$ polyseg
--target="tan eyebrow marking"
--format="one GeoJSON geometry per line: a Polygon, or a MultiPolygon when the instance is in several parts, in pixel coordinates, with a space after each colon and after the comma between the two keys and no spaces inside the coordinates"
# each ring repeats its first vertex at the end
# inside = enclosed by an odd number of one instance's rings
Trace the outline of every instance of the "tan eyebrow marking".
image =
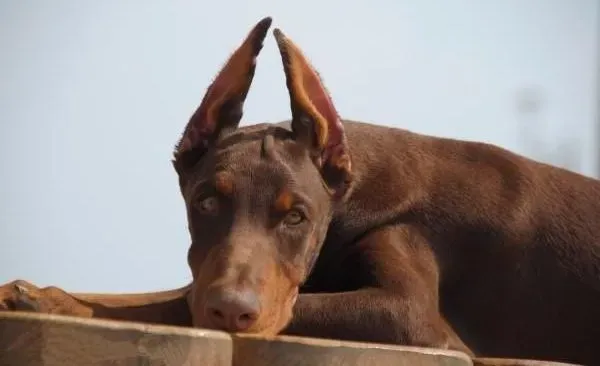
{"type": "Polygon", "coordinates": [[[226,196],[230,196],[233,192],[234,186],[233,178],[230,173],[225,172],[221,172],[216,174],[215,179],[215,189],[220,193],[226,196]]]}
{"type": "Polygon", "coordinates": [[[294,202],[292,193],[289,190],[285,189],[280,192],[280,193],[277,198],[274,205],[275,209],[279,212],[285,212],[289,211],[292,208],[293,200],[294,202]]]}

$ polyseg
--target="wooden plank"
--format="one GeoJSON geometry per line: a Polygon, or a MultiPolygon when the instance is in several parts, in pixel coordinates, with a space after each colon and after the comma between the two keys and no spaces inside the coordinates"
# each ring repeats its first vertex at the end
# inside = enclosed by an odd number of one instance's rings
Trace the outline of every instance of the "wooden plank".
{"type": "Polygon", "coordinates": [[[43,314],[8,312],[0,314],[0,365],[37,366],[132,365],[164,366],[183,365],[230,366],[232,357],[232,339],[225,333],[211,331],[125,322],[80,318],[43,314]]]}
{"type": "Polygon", "coordinates": [[[581,365],[566,363],[534,360],[530,360],[498,358],[479,358],[474,360],[473,365],[476,366],[581,366],[581,365]]]}
{"type": "Polygon", "coordinates": [[[472,360],[464,353],[427,348],[408,347],[371,343],[365,343],[284,336],[265,338],[248,335],[230,335],[226,333],[208,330],[137,323],[34,313],[14,312],[0,312],[0,366],[86,366],[122,365],[171,366],[193,365],[206,366],[261,366],[265,365],[288,366],[394,365],[399,366],[563,366],[568,364],[537,361],[485,358],[472,360]]]}
{"type": "Polygon", "coordinates": [[[275,337],[267,340],[247,335],[237,335],[233,337],[234,343],[234,365],[255,366],[271,365],[308,366],[331,366],[354,365],[374,366],[379,365],[410,366],[468,366],[472,365],[470,358],[461,352],[438,350],[437,349],[386,345],[382,344],[351,342],[284,336],[275,337]]]}

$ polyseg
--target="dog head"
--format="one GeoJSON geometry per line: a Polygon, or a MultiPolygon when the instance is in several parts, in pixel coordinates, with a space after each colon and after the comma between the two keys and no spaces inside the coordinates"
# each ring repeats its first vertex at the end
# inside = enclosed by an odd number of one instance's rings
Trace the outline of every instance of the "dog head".
{"type": "Polygon", "coordinates": [[[271,18],[265,18],[257,24],[229,59],[208,89],[200,105],[191,117],[175,150],[173,163],[179,177],[180,187],[187,208],[188,226],[192,241],[188,254],[188,262],[193,275],[193,286],[189,296],[190,309],[195,327],[272,335],[284,328],[291,318],[299,287],[309,274],[325,237],[335,203],[343,197],[351,180],[351,160],[341,120],[318,75],[297,46],[278,29],[273,31],[282,59],[291,105],[292,118],[289,126],[262,124],[238,128],[243,112],[243,105],[252,81],[258,56],[271,23],[271,18]]]}

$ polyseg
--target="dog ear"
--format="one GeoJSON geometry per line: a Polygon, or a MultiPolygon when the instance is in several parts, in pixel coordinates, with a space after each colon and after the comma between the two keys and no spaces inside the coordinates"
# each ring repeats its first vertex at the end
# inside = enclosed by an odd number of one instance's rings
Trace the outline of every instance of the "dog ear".
{"type": "Polygon", "coordinates": [[[175,148],[173,162],[178,173],[194,165],[224,130],[237,128],[243,115],[243,105],[251,84],[254,75],[256,64],[256,59],[263,46],[263,41],[272,22],[271,17],[266,17],[256,24],[244,41],[228,60],[206,92],[200,105],[191,117],[180,140],[175,148]]]}
{"type": "Polygon", "coordinates": [[[307,145],[313,154],[313,159],[320,169],[327,184],[334,192],[337,197],[343,195],[351,179],[351,160],[343,125],[330,96],[323,84],[319,75],[298,47],[278,29],[274,29],[274,34],[282,59],[287,87],[289,92],[292,115],[292,130],[296,139],[307,145]]]}

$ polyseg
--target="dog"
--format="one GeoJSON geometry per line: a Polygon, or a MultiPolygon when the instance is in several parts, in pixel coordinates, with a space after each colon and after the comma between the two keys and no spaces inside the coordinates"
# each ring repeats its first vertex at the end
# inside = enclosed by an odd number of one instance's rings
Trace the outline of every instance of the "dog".
{"type": "Polygon", "coordinates": [[[600,243],[600,181],[526,158],[492,145],[423,135],[400,129],[342,119],[317,72],[297,45],[279,29],[272,31],[283,63],[292,119],[276,124],[257,124],[239,128],[244,102],[252,82],[258,56],[272,22],[269,17],[259,21],[222,68],[189,121],[174,152],[173,162],[186,208],[191,243],[187,259],[194,280],[190,285],[173,291],[133,295],[71,294],[55,287],[41,289],[25,281],[15,281],[0,288],[1,306],[6,310],[24,310],[161,323],[267,335],[284,334],[431,347],[463,351],[472,356],[524,358],[600,365],[600,243]]]}

